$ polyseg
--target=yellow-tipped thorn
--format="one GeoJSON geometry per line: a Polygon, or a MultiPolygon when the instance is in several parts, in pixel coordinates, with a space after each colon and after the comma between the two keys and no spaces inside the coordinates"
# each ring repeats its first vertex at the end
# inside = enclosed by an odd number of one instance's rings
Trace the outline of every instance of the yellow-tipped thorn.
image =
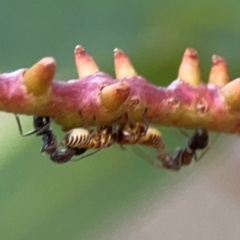
{"type": "Polygon", "coordinates": [[[222,87],[226,85],[229,81],[229,77],[228,72],[227,65],[225,60],[219,56],[215,55],[213,55],[212,59],[213,65],[211,69],[209,77],[209,81],[207,81],[211,84],[215,84],[214,85],[222,87]]]}
{"type": "Polygon", "coordinates": [[[240,78],[238,78],[234,80],[225,85],[221,90],[223,95],[225,98],[225,100],[229,107],[235,110],[240,110],[240,78]]]}
{"type": "Polygon", "coordinates": [[[134,68],[129,59],[122,50],[116,48],[115,50],[114,48],[114,61],[116,77],[118,79],[122,79],[126,77],[132,77],[137,76],[137,73],[134,68]]]}
{"type": "Polygon", "coordinates": [[[22,79],[24,84],[29,92],[35,95],[42,95],[47,92],[52,81],[54,76],[56,67],[56,63],[54,59],[50,57],[47,57],[42,59],[30,68],[24,72],[22,79]]]}
{"type": "Polygon", "coordinates": [[[196,50],[188,48],[189,49],[186,49],[182,59],[182,61],[179,68],[178,77],[181,81],[188,83],[193,86],[197,86],[199,85],[201,80],[200,77],[199,62],[196,50]]]}
{"type": "Polygon", "coordinates": [[[104,87],[101,91],[100,98],[103,105],[106,108],[110,111],[115,111],[121,107],[128,97],[130,92],[130,87],[128,83],[123,81],[124,82],[121,81],[114,84],[104,87]]]}
{"type": "Polygon", "coordinates": [[[82,46],[78,45],[75,48],[74,52],[75,62],[78,74],[78,75],[80,79],[93,74],[100,71],[97,65],[91,56],[86,53],[84,48],[82,46]]]}

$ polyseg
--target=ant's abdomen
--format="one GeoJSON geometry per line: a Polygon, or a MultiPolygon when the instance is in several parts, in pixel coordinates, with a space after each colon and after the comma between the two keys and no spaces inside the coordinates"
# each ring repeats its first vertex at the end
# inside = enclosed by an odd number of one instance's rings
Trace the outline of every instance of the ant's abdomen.
{"type": "Polygon", "coordinates": [[[139,144],[154,148],[155,149],[158,151],[162,150],[165,147],[163,142],[162,139],[161,134],[157,129],[149,127],[145,135],[141,136],[140,137],[137,142],[139,144]]]}
{"type": "Polygon", "coordinates": [[[68,132],[65,136],[61,143],[62,145],[73,148],[85,148],[89,141],[89,139],[88,141],[90,133],[87,129],[81,128],[77,128],[68,132]]]}

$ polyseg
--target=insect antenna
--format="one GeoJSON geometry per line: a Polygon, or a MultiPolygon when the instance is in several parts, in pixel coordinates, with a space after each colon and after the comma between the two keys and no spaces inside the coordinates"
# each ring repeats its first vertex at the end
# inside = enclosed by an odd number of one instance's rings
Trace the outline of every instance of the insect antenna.
{"type": "Polygon", "coordinates": [[[103,149],[101,148],[91,153],[85,155],[81,157],[76,159],[72,159],[71,162],[77,162],[83,159],[84,158],[88,157],[95,154],[101,150],[103,149]]]}
{"type": "Polygon", "coordinates": [[[156,160],[149,155],[143,152],[140,148],[141,147],[139,147],[135,145],[134,147],[133,145],[133,149],[132,147],[134,153],[144,160],[148,162],[154,167],[161,169],[163,169],[162,163],[161,162],[156,160]]]}

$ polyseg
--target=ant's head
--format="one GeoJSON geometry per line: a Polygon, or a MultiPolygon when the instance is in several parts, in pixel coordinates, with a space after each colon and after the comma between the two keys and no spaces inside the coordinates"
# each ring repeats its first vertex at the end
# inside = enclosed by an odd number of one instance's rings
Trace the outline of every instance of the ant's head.
{"type": "Polygon", "coordinates": [[[46,126],[50,124],[50,119],[51,118],[47,117],[34,116],[33,121],[34,128],[37,130],[40,130],[44,128],[45,126],[47,130],[47,127],[46,126]]]}
{"type": "Polygon", "coordinates": [[[203,149],[208,146],[208,141],[209,135],[208,137],[208,132],[205,128],[199,127],[198,127],[195,132],[194,137],[193,135],[192,141],[198,150],[199,149],[203,149]]]}

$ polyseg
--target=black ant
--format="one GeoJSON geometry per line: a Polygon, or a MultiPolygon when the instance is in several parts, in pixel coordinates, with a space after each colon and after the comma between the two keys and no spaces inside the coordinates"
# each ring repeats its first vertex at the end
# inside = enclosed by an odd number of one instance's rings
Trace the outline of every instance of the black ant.
{"type": "MultiPolygon", "coordinates": [[[[194,157],[196,160],[196,150],[207,148],[208,142],[208,133],[206,129],[200,127],[196,129],[192,137],[188,140],[185,149],[177,149],[173,154],[164,152],[164,146],[160,132],[156,128],[149,127],[148,122],[144,119],[143,123],[139,122],[135,123],[130,120],[127,116],[127,121],[116,129],[112,127],[97,127],[96,129],[80,128],[76,128],[69,131],[62,140],[60,144],[66,147],[65,149],[57,150],[58,145],[55,136],[50,129],[50,118],[44,117],[34,116],[33,124],[35,129],[25,134],[22,134],[22,128],[18,116],[16,115],[19,130],[22,136],[28,136],[34,134],[42,137],[43,144],[41,152],[45,152],[50,156],[51,160],[57,163],[63,163],[67,162],[75,155],[80,155],[86,152],[87,149],[98,149],[97,152],[103,148],[108,147],[116,143],[120,145],[129,144],[133,145],[138,144],[156,149],[157,153],[157,158],[161,161],[156,163],[150,159],[147,158],[154,166],[174,170],[179,170],[184,165],[189,165],[194,157]]],[[[96,153],[96,151],[91,154],[81,157],[83,158],[96,153]]]]}
{"type": "Polygon", "coordinates": [[[209,149],[205,147],[207,147],[209,138],[208,133],[206,129],[201,127],[198,127],[194,132],[193,134],[188,140],[185,147],[183,149],[179,148],[173,153],[168,153],[164,151],[164,147],[162,148],[156,148],[157,152],[158,152],[157,157],[158,161],[157,162],[151,159],[150,157],[145,155],[145,158],[154,166],[158,168],[163,168],[178,171],[176,170],[180,170],[183,165],[189,165],[192,161],[194,158],[197,162],[198,161],[202,158],[203,154],[198,160],[196,156],[196,151],[206,149],[205,153],[209,149]]]}
{"type": "Polygon", "coordinates": [[[51,122],[49,117],[34,116],[33,118],[33,122],[34,130],[28,132],[24,134],[23,133],[19,117],[18,115],[15,115],[19,130],[21,136],[29,136],[35,134],[38,136],[42,136],[42,145],[41,152],[44,152],[50,155],[50,159],[54,162],[59,163],[64,163],[68,161],[75,155],[80,155],[84,153],[87,149],[81,148],[83,149],[75,148],[68,148],[61,150],[57,150],[58,144],[57,146],[57,141],[56,136],[55,136],[50,128],[50,124],[51,122]]]}
{"type": "Polygon", "coordinates": [[[194,157],[197,161],[196,154],[196,150],[201,150],[207,147],[208,143],[208,134],[207,130],[201,127],[197,128],[194,133],[188,140],[186,146],[182,149],[178,149],[173,153],[166,153],[164,150],[165,147],[160,133],[157,129],[151,127],[150,128],[145,118],[144,122],[140,122],[134,123],[127,116],[127,121],[122,125],[114,132],[111,128],[105,128],[93,130],[90,131],[84,128],[80,128],[74,129],[68,132],[65,136],[61,143],[64,147],[73,148],[101,149],[105,147],[108,147],[116,143],[122,146],[126,144],[131,145],[138,144],[156,149],[157,153],[157,157],[159,161],[156,165],[153,161],[148,159],[152,164],[158,167],[174,170],[179,170],[184,165],[189,165],[192,161],[194,157]]]}

